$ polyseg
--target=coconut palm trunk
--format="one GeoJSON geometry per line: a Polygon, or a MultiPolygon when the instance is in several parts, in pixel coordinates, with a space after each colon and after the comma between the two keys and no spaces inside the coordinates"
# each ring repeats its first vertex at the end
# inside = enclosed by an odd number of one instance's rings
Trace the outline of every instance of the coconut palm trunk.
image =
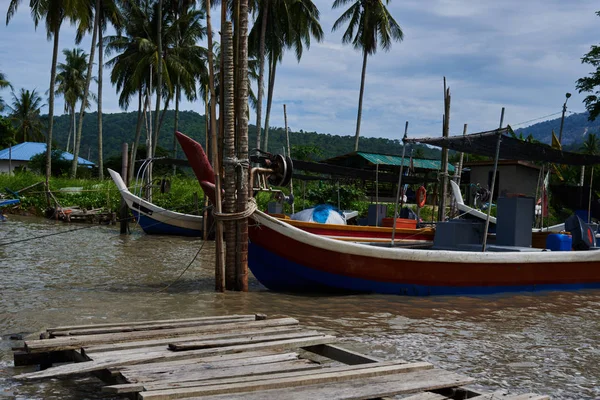
{"type": "Polygon", "coordinates": [[[67,143],[65,151],[69,153],[69,150],[71,138],[72,133],[74,133],[73,131],[75,128],[75,110],[74,108],[71,104],[69,107],[70,124],[69,128],[68,135],[67,143]]]}
{"type": "MultiPolygon", "coordinates": [[[[98,132],[98,161],[99,179],[103,180],[104,176],[103,173],[103,143],[102,110],[102,95],[103,73],[103,39],[102,30],[99,26],[98,31],[98,74],[97,105],[98,116],[97,114],[98,132]]],[[[97,9],[97,13],[101,14],[101,8],[97,9]]]]}
{"type": "Polygon", "coordinates": [[[271,64],[269,70],[269,81],[267,101],[267,108],[265,118],[265,124],[264,131],[265,139],[264,150],[268,152],[268,144],[269,122],[273,95],[275,80],[276,69],[277,63],[277,58],[272,55],[271,64]]]}
{"type": "MultiPolygon", "coordinates": [[[[238,113],[238,160],[248,160],[248,0],[239,0],[240,11],[239,28],[239,53],[238,66],[239,86],[238,93],[239,97],[237,103],[239,106],[238,113]]],[[[244,292],[248,291],[248,218],[238,221],[239,226],[238,231],[239,233],[238,252],[240,260],[236,267],[236,289],[244,292]]],[[[248,166],[242,165],[238,170],[238,189],[237,194],[238,212],[245,211],[248,206],[248,166]]]]}
{"type": "Polygon", "coordinates": [[[91,46],[87,72],[85,87],[80,109],[77,134],[74,140],[74,146],[73,159],[71,167],[71,177],[75,179],[78,165],[78,157],[80,148],[83,125],[84,112],[87,107],[87,100],[89,96],[89,90],[92,78],[92,71],[95,53],[97,34],[99,27],[99,12],[97,12],[100,7],[101,0],[96,0],[96,11],[94,18],[94,22],[91,46]]]}
{"type": "Polygon", "coordinates": [[[263,0],[264,4],[264,9],[262,17],[259,50],[259,66],[258,89],[257,110],[256,125],[257,133],[256,148],[260,150],[261,148],[261,137],[262,101],[264,90],[264,72],[265,50],[266,33],[269,5],[269,0],[263,0]]]}
{"type": "Polygon", "coordinates": [[[132,154],[132,162],[130,163],[129,174],[129,182],[132,182],[135,169],[135,160],[139,143],[141,136],[143,121],[144,114],[142,109],[143,105],[143,89],[144,88],[140,87],[138,97],[138,114],[135,139],[131,150],[132,154]]]}
{"type": "MultiPolygon", "coordinates": [[[[179,75],[176,81],[178,81],[176,86],[175,95],[175,106],[174,127],[174,131],[172,149],[172,155],[173,159],[177,159],[177,142],[175,134],[178,130],[179,116],[179,108],[180,94],[181,90],[179,81],[180,81],[179,75]]],[[[177,165],[173,164],[173,176],[176,172],[176,166],[177,165]]]]}
{"type": "Polygon", "coordinates": [[[59,40],[60,24],[54,30],[53,36],[54,40],[53,47],[53,52],[51,68],[50,88],[48,106],[48,131],[46,143],[47,144],[46,153],[46,177],[47,203],[50,204],[49,181],[51,174],[51,163],[52,141],[53,128],[54,110],[55,89],[56,81],[57,62],[58,56],[59,40]]]}
{"type": "Polygon", "coordinates": [[[163,60],[162,47],[162,12],[163,0],[158,0],[158,17],[157,21],[158,25],[157,34],[157,73],[156,96],[155,123],[154,137],[152,145],[153,145],[151,156],[154,157],[159,135],[160,125],[160,105],[162,85],[163,60]]]}
{"type": "MultiPolygon", "coordinates": [[[[223,123],[224,127],[223,147],[224,157],[224,173],[225,171],[223,210],[226,213],[234,213],[236,210],[236,198],[235,165],[233,161],[235,157],[235,112],[234,79],[233,38],[232,26],[231,22],[227,21],[222,32],[222,50],[223,69],[221,73],[223,92],[224,95],[222,101],[224,109],[224,119],[223,123]]],[[[225,256],[225,283],[227,291],[235,289],[236,242],[236,221],[228,221],[224,223],[226,251],[225,256]]]]}
{"type": "Polygon", "coordinates": [[[360,87],[358,108],[357,117],[356,131],[355,136],[355,146],[354,151],[358,151],[361,122],[364,90],[366,74],[366,69],[367,65],[368,55],[367,51],[363,51],[363,63],[361,77],[361,83],[360,87]]]}

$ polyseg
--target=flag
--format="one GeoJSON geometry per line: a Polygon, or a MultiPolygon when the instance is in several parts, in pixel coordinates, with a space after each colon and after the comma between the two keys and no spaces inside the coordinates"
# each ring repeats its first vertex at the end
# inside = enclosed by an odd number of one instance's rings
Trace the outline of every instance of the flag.
{"type": "Polygon", "coordinates": [[[549,182],[549,172],[548,172],[545,177],[542,190],[541,207],[541,212],[543,217],[547,217],[548,215],[548,192],[547,190],[549,182]]]}
{"type": "Polygon", "coordinates": [[[551,147],[560,150],[562,150],[562,147],[560,142],[556,136],[554,130],[552,130],[552,142],[551,147]]]}

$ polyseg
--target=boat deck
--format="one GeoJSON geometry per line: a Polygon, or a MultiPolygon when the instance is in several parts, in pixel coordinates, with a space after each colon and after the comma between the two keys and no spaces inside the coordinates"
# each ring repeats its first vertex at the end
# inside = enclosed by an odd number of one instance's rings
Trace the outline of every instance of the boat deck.
{"type": "Polygon", "coordinates": [[[21,380],[36,380],[93,374],[105,382],[101,390],[111,395],[118,394],[138,399],[166,399],[187,398],[216,399],[365,399],[411,394],[409,400],[475,399],[542,400],[549,397],[535,394],[507,395],[496,393],[485,394],[462,387],[476,381],[464,375],[436,368],[430,363],[399,360],[384,361],[339,347],[335,336],[300,324],[295,318],[271,318],[258,314],[191,318],[186,319],[59,327],[47,329],[37,340],[26,340],[22,347],[13,349],[15,366],[40,365],[40,371],[22,373],[14,378],[21,380]]]}

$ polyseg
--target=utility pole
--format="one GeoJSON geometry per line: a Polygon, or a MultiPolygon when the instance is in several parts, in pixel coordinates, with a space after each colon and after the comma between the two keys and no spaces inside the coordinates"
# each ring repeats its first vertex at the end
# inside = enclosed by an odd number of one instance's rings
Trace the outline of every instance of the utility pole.
{"type": "Polygon", "coordinates": [[[566,104],[567,104],[568,99],[571,97],[571,93],[569,93],[567,92],[565,96],[566,97],[565,101],[563,105],[562,111],[562,115],[559,133],[559,142],[562,146],[562,135],[564,123],[565,115],[567,108],[566,104]]]}

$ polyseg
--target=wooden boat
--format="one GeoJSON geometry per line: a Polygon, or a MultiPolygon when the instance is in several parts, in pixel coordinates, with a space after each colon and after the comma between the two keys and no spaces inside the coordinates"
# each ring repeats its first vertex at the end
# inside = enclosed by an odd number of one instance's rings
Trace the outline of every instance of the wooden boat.
{"type": "Polygon", "coordinates": [[[333,290],[411,295],[482,294],[504,292],[550,290],[567,290],[600,287],[600,251],[574,251],[556,252],[542,251],[520,252],[476,252],[394,248],[368,244],[345,242],[309,233],[257,210],[253,215],[249,230],[250,243],[248,265],[255,277],[270,290],[302,293],[333,290]]]}
{"type": "Polygon", "coordinates": [[[146,234],[151,234],[189,236],[197,237],[202,236],[203,230],[203,217],[199,216],[170,211],[155,205],[131,193],[128,189],[120,174],[108,168],[108,171],[128,206],[131,210],[140,226],[146,234]]]}
{"type": "Polygon", "coordinates": [[[0,208],[5,207],[10,205],[14,205],[19,203],[21,201],[18,199],[0,199],[0,208]]]}
{"type": "MultiPolygon", "coordinates": [[[[326,224],[293,220],[286,218],[282,215],[278,215],[279,219],[293,226],[308,232],[318,235],[326,236],[333,239],[348,241],[390,243],[392,235],[393,228],[389,227],[360,226],[356,225],[326,224]]],[[[201,145],[184,134],[177,132],[177,138],[203,190],[214,204],[214,172],[201,145]]],[[[435,230],[431,228],[412,229],[408,228],[396,228],[394,240],[401,243],[431,243],[434,236],[435,230]]]]}

